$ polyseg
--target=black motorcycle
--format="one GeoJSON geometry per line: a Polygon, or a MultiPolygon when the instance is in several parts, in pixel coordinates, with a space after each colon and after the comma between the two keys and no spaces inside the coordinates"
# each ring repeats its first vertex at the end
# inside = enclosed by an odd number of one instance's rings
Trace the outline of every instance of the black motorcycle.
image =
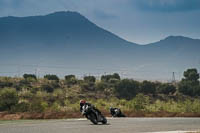
{"type": "Polygon", "coordinates": [[[82,108],[82,114],[94,124],[95,124],[95,125],[99,123],[97,122],[102,122],[102,124],[107,124],[107,119],[100,113],[94,109],[90,106],[86,105],[85,104],[82,108]]]}
{"type": "Polygon", "coordinates": [[[113,117],[126,117],[121,111],[119,108],[114,108],[110,107],[110,113],[112,116],[113,117]]]}

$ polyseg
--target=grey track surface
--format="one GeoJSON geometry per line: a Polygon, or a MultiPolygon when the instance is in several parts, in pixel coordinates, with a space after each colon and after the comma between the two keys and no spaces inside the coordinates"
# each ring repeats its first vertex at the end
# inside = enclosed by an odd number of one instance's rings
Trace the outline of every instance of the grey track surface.
{"type": "Polygon", "coordinates": [[[168,131],[185,130],[190,131],[199,130],[200,128],[200,118],[109,118],[108,121],[109,124],[105,125],[93,125],[90,121],[86,120],[75,120],[77,119],[71,120],[58,120],[36,121],[21,121],[23,122],[18,121],[10,123],[1,123],[0,126],[0,133],[128,133],[149,132],[168,131]]]}

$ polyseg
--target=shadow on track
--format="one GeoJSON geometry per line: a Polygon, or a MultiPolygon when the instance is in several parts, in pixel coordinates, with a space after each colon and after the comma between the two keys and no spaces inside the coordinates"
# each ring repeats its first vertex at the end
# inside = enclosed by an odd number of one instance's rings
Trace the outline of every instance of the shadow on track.
{"type": "Polygon", "coordinates": [[[107,126],[112,124],[108,123],[106,124],[96,124],[98,125],[93,124],[89,124],[89,125],[100,126],[107,125],[107,126]]]}

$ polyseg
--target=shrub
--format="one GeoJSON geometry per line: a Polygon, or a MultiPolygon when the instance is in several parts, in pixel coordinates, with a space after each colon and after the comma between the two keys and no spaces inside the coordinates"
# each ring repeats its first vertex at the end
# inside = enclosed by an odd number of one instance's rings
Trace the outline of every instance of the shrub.
{"type": "Polygon", "coordinates": [[[95,84],[96,78],[93,76],[85,76],[83,81],[79,81],[79,83],[81,87],[83,90],[87,90],[94,91],[95,89],[95,84]]]}
{"type": "Polygon", "coordinates": [[[108,84],[104,82],[97,82],[95,85],[95,87],[97,90],[104,91],[108,86],[108,84]]]}
{"type": "Polygon", "coordinates": [[[46,82],[42,84],[40,88],[42,88],[40,89],[49,93],[52,93],[56,88],[60,88],[60,85],[58,81],[52,80],[47,82],[46,82]]]}
{"type": "Polygon", "coordinates": [[[52,106],[50,107],[52,111],[59,112],[61,109],[61,107],[58,102],[54,102],[52,106]]]}
{"type": "Polygon", "coordinates": [[[44,112],[47,108],[48,106],[47,102],[43,101],[40,99],[35,99],[31,102],[30,107],[30,111],[33,112],[44,112]]]}
{"type": "Polygon", "coordinates": [[[60,105],[64,106],[65,103],[64,103],[66,99],[66,93],[61,89],[56,89],[52,94],[52,95],[55,100],[53,101],[58,101],[56,102],[60,103],[60,105]]]}
{"type": "Polygon", "coordinates": [[[82,89],[87,90],[94,91],[95,89],[95,84],[92,82],[82,82],[80,85],[82,89]]]}
{"type": "Polygon", "coordinates": [[[139,111],[149,111],[147,110],[147,106],[148,106],[150,102],[149,97],[144,95],[145,94],[139,93],[141,94],[137,94],[135,98],[131,100],[130,100],[124,104],[126,105],[124,106],[127,106],[128,110],[139,111]]]}
{"type": "Polygon", "coordinates": [[[28,80],[22,79],[24,80],[20,80],[19,85],[19,86],[23,87],[24,86],[30,86],[30,82],[28,80]]]}
{"type": "Polygon", "coordinates": [[[32,91],[20,91],[19,93],[19,97],[22,99],[27,99],[25,100],[31,101],[33,99],[35,95],[32,93],[30,92],[32,91]]]}
{"type": "Polygon", "coordinates": [[[0,81],[0,88],[11,87],[13,86],[13,83],[10,81],[0,81]]]}
{"type": "Polygon", "coordinates": [[[48,86],[49,84],[52,88],[56,89],[54,88],[60,88],[60,86],[59,82],[58,82],[54,80],[53,80],[49,82],[48,81],[48,86]]]}
{"type": "Polygon", "coordinates": [[[144,95],[145,94],[138,94],[134,99],[134,109],[137,111],[141,110],[146,111],[146,106],[149,105],[149,97],[144,95]]]}
{"type": "Polygon", "coordinates": [[[66,75],[65,77],[65,81],[67,84],[67,85],[71,86],[69,85],[73,85],[77,84],[78,81],[77,80],[75,76],[76,75],[66,75]]]}
{"type": "Polygon", "coordinates": [[[31,93],[36,94],[38,90],[39,92],[40,88],[38,87],[33,87],[30,89],[31,93]]]}
{"type": "Polygon", "coordinates": [[[41,86],[41,88],[44,92],[45,91],[49,93],[51,93],[55,90],[54,89],[52,86],[45,84],[41,86]]]}
{"type": "Polygon", "coordinates": [[[15,89],[10,88],[6,88],[0,91],[0,110],[3,111],[10,111],[12,107],[17,105],[19,100],[19,98],[15,89]]]}
{"type": "Polygon", "coordinates": [[[14,112],[28,112],[30,108],[30,104],[26,102],[22,102],[18,104],[11,109],[13,113],[14,112]]]}

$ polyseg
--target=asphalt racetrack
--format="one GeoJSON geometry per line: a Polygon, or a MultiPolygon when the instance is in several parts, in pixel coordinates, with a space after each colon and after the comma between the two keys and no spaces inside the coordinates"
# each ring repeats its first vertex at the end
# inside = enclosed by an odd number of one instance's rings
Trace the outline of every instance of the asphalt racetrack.
{"type": "Polygon", "coordinates": [[[171,131],[168,133],[181,133],[185,131],[200,131],[200,118],[108,118],[108,124],[106,125],[94,125],[88,120],[84,119],[80,119],[58,120],[41,120],[19,121],[12,121],[8,122],[4,121],[0,121],[0,133],[132,133],[149,132],[147,133],[154,132],[164,132],[171,131]]]}

